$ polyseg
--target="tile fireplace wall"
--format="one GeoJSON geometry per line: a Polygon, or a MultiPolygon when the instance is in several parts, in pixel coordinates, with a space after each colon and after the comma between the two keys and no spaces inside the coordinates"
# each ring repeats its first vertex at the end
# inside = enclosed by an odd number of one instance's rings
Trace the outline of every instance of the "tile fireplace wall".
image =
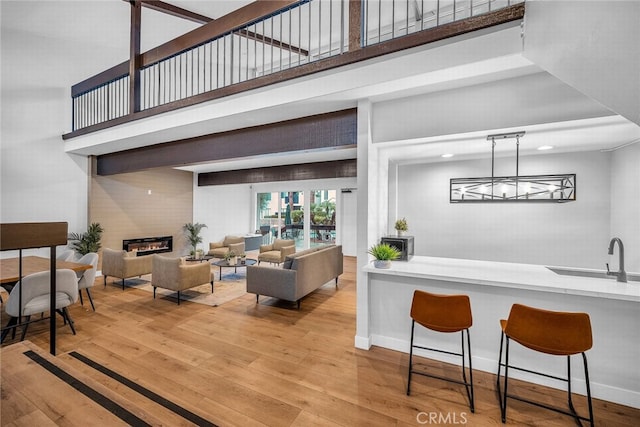
{"type": "Polygon", "coordinates": [[[193,180],[191,172],[168,169],[159,169],[146,171],[108,176],[92,176],[89,194],[89,222],[100,222],[105,230],[101,247],[120,250],[125,239],[159,236],[173,236],[173,252],[176,256],[188,253],[187,244],[182,227],[185,223],[192,222],[193,214],[193,180]]]}

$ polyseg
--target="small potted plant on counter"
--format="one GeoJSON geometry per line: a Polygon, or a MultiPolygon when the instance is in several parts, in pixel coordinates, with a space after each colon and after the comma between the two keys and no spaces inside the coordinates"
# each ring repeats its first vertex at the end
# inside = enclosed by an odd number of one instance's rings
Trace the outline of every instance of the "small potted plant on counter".
{"type": "Polygon", "coordinates": [[[396,248],[389,245],[385,243],[381,243],[372,246],[367,252],[375,258],[374,263],[374,267],[377,268],[388,269],[391,265],[391,261],[396,259],[400,257],[400,252],[396,248]]]}
{"type": "Polygon", "coordinates": [[[401,219],[396,220],[395,225],[394,227],[396,231],[398,236],[403,236],[408,229],[408,225],[406,220],[404,217],[401,219]]]}

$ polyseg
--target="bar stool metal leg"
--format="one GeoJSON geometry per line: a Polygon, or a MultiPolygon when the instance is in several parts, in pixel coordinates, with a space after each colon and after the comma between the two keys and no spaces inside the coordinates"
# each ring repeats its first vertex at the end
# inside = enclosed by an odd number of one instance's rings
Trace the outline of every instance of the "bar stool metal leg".
{"type": "Polygon", "coordinates": [[[472,325],[472,317],[469,297],[465,295],[439,295],[417,290],[414,293],[411,310],[412,325],[411,330],[407,390],[406,394],[410,396],[412,374],[417,374],[462,385],[464,384],[471,412],[475,411],[471,346],[469,329],[472,325]],[[422,369],[414,371],[413,360],[413,352],[414,348],[458,356],[462,358],[462,381],[454,378],[435,375],[422,369]],[[459,353],[415,344],[415,326],[416,322],[427,329],[438,333],[453,333],[460,332],[460,341],[461,349],[459,353]],[[466,367],[467,356],[469,364],[469,378],[467,378],[466,367]],[[466,333],[466,349],[465,351],[465,331],[466,333]]]}
{"type": "Polygon", "coordinates": [[[461,331],[461,353],[451,352],[433,348],[416,345],[414,343],[415,321],[412,321],[412,326],[410,343],[409,366],[408,371],[407,390],[406,394],[410,395],[411,378],[412,374],[416,374],[459,384],[464,385],[469,402],[470,411],[474,414],[475,408],[473,382],[473,375],[471,349],[470,336],[468,329],[461,331]],[[462,381],[431,374],[425,372],[413,370],[413,349],[415,348],[449,354],[462,357],[462,381]],[[469,367],[469,378],[467,381],[466,368],[466,362],[468,357],[469,367]],[[465,354],[465,331],[467,338],[467,348],[468,350],[465,354]]]}
{"type": "Polygon", "coordinates": [[[502,423],[506,423],[507,399],[510,398],[573,417],[577,424],[582,426],[582,421],[588,421],[590,426],[594,427],[594,419],[587,360],[585,351],[591,348],[592,344],[590,321],[587,313],[576,313],[556,312],[523,306],[515,303],[507,321],[501,320],[502,329],[496,386],[501,413],[502,423]],[[567,398],[568,410],[508,393],[508,377],[510,368],[567,383],[567,398]],[[555,356],[566,356],[567,362],[567,373],[566,378],[511,365],[509,361],[510,343],[512,339],[529,349],[555,356]],[[571,362],[570,357],[579,353],[583,356],[587,401],[589,413],[589,418],[578,414],[574,406],[571,382],[571,362]],[[501,372],[504,366],[504,391],[501,386],[501,372]]]}
{"type": "Polygon", "coordinates": [[[410,348],[409,359],[408,374],[407,389],[406,393],[408,397],[410,394],[411,376],[413,364],[412,364],[414,336],[415,322],[413,319],[412,322],[411,334],[410,343],[410,348]]]}

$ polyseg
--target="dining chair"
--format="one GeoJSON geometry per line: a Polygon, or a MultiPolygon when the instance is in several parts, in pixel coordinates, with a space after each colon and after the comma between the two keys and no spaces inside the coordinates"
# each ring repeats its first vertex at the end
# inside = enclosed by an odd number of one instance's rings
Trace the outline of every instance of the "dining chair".
{"type": "Polygon", "coordinates": [[[94,286],[98,263],[98,253],[87,253],[76,262],[80,264],[88,264],[92,265],[92,269],[85,270],[77,273],[78,281],[78,295],[82,306],[83,304],[82,290],[84,289],[90,301],[93,311],[95,311],[95,308],[90,291],[90,288],[94,286]]]}
{"type": "Polygon", "coordinates": [[[75,251],[70,249],[69,250],[65,250],[60,252],[56,257],[57,260],[64,261],[72,261],[75,256],[75,251]]]}
{"type": "MultiPolygon", "coordinates": [[[[20,341],[24,340],[31,316],[35,314],[50,311],[50,272],[46,271],[25,276],[15,285],[10,294],[6,307],[6,312],[10,317],[7,327],[2,333],[0,342],[3,342],[10,329],[12,330],[15,337],[15,329],[18,325],[19,318],[25,316],[25,320],[20,341]],[[22,288],[21,306],[19,295],[22,288]]],[[[74,271],[69,269],[57,269],[56,274],[56,304],[55,311],[62,316],[65,321],[69,323],[72,332],[75,336],[74,324],[66,307],[78,300],[78,280],[74,271]]]]}

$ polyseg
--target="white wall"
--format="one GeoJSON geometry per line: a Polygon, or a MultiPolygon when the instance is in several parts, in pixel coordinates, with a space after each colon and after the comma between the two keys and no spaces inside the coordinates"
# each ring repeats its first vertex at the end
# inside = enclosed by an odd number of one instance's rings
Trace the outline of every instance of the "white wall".
{"type": "MultiPolygon", "coordinates": [[[[611,152],[612,157],[611,204],[611,237],[621,237],[625,250],[626,271],[640,272],[640,141],[636,143],[611,152]]],[[[618,268],[618,250],[616,246],[614,255],[610,257],[610,265],[613,270],[618,268]]]]}
{"type": "MultiPolygon", "coordinates": [[[[68,106],[68,100],[64,91],[46,88],[40,90],[23,92],[2,91],[2,130],[0,152],[0,167],[2,176],[0,186],[0,222],[36,222],[63,221],[68,223],[69,232],[81,232],[86,230],[88,206],[88,160],[84,157],[64,153],[60,136],[67,116],[64,112],[63,106],[68,106]]],[[[2,252],[0,256],[7,257],[16,256],[11,252],[2,252]]],[[[44,255],[49,252],[35,251],[44,255]]]]}
{"type": "MultiPolygon", "coordinates": [[[[416,254],[421,255],[549,265],[559,265],[603,269],[608,261],[607,248],[610,237],[611,208],[609,194],[611,179],[610,174],[611,154],[598,152],[573,153],[527,156],[520,159],[520,175],[535,174],[576,173],[576,201],[565,203],[519,203],[501,204],[481,203],[477,204],[463,203],[453,204],[449,202],[449,178],[490,176],[490,159],[428,163],[400,166],[398,176],[397,215],[407,217],[410,233],[415,236],[416,254]]],[[[514,174],[497,167],[495,175],[514,174]]],[[[390,212],[396,206],[389,206],[390,212]]]]}
{"type": "Polygon", "coordinates": [[[255,226],[250,225],[253,211],[251,207],[251,197],[252,191],[249,184],[245,184],[214,186],[197,186],[197,177],[194,175],[193,221],[208,225],[202,230],[203,242],[202,247],[207,251],[211,242],[216,242],[224,239],[225,235],[243,235],[255,232],[255,226]]]}
{"type": "Polygon", "coordinates": [[[400,141],[471,132],[487,129],[497,129],[546,123],[551,123],[612,115],[610,111],[545,72],[537,73],[499,81],[385,101],[376,103],[373,108],[372,129],[374,142],[400,141]]]}
{"type": "Polygon", "coordinates": [[[524,33],[524,56],[573,87],[635,123],[640,125],[640,43],[640,1],[553,1],[527,0],[524,33]]]}

